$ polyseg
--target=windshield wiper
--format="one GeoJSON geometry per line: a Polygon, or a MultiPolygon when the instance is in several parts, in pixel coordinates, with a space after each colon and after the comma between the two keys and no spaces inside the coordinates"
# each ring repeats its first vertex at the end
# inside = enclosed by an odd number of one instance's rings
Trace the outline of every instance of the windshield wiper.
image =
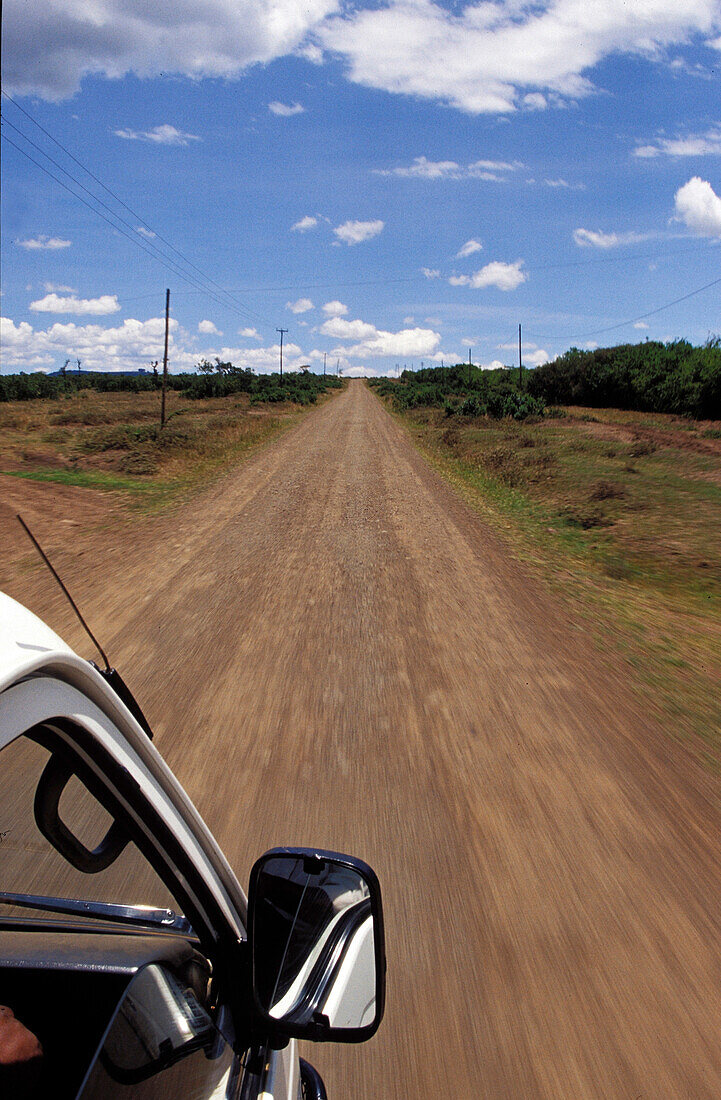
{"type": "Polygon", "coordinates": [[[186,935],[194,935],[192,925],[184,916],[176,914],[173,910],[142,905],[135,906],[37,895],[13,893],[0,891],[0,904],[4,904],[37,910],[96,918],[118,923],[156,927],[186,935]]]}

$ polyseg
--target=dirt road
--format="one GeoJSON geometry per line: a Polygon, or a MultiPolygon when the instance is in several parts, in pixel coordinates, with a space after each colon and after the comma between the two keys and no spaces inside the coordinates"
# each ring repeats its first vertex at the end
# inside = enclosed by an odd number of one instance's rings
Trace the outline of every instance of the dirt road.
{"type": "MultiPolygon", "coordinates": [[[[381,1033],[364,1048],[312,1048],[333,1098],[570,1098],[709,1098],[721,1097],[721,879],[719,790],[645,714],[630,689],[628,672],[592,650],[583,634],[428,467],[369,390],[358,381],[179,514],[151,522],[142,535],[131,529],[106,530],[107,550],[87,549],[73,586],[156,728],[157,743],[219,837],[244,884],[254,856],[274,843],[316,844],[357,853],[375,865],[384,886],[388,928],[388,1011],[381,1033]]],[[[39,611],[34,571],[25,569],[10,588],[39,611]]],[[[62,561],[73,561],[71,535],[52,533],[62,561]]]]}

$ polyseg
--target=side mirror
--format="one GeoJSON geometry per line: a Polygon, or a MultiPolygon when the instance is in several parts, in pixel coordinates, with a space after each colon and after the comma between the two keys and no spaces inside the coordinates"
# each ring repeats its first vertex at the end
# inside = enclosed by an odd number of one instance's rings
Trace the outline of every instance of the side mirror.
{"type": "Polygon", "coordinates": [[[385,993],[385,949],[380,884],[371,867],[352,857],[319,850],[277,848],[265,853],[252,868],[249,890],[249,933],[255,1013],[268,1034],[322,1041],[362,1042],[374,1035],[383,1017],[385,993]]]}

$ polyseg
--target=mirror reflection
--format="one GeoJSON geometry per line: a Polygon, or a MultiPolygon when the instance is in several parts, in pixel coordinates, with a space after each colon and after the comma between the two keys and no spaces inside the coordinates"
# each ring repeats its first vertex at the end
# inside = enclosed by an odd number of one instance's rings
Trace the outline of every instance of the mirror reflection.
{"type": "Polygon", "coordinates": [[[256,992],[262,1008],[276,1019],[300,1023],[314,1022],[337,1029],[366,1027],[374,1022],[376,1011],[376,970],[372,904],[369,886],[358,870],[324,857],[298,855],[268,856],[256,882],[254,947],[256,992]]]}

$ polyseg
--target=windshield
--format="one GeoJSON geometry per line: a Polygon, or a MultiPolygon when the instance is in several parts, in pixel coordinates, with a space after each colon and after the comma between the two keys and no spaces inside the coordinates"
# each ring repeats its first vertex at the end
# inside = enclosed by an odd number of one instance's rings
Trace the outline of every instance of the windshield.
{"type": "MultiPolygon", "coordinates": [[[[72,865],[40,831],[34,807],[38,785],[51,756],[50,750],[22,735],[0,751],[0,892],[36,896],[168,909],[179,915],[180,910],[167,888],[132,841],[125,843],[120,852],[105,869],[87,873],[72,865]]],[[[92,852],[104,839],[114,819],[74,773],[63,789],[58,805],[60,820],[83,847],[92,852]]],[[[4,903],[0,899],[0,923],[22,916],[49,919],[68,919],[4,903]]],[[[86,921],[107,920],[107,914],[90,910],[80,914],[73,913],[71,918],[86,921]]]]}

